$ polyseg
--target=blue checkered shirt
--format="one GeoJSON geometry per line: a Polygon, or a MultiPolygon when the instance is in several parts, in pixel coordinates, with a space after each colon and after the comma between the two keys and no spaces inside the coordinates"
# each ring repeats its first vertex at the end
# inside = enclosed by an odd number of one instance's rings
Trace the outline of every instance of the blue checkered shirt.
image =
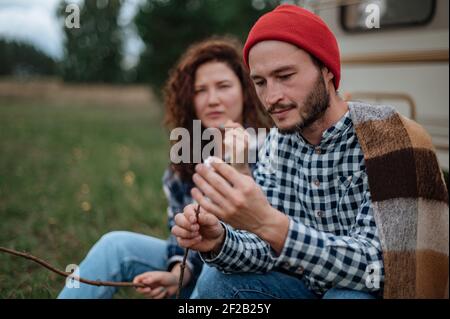
{"type": "Polygon", "coordinates": [[[276,254],[269,244],[254,234],[225,225],[226,237],[220,253],[216,256],[201,254],[203,260],[224,272],[267,272],[272,270],[285,272],[303,279],[308,287],[314,292],[320,295],[332,287],[374,292],[382,290],[384,272],[381,246],[371,206],[371,198],[363,154],[348,111],[338,122],[323,133],[320,145],[314,146],[305,141],[300,134],[282,134],[276,129],[271,130],[259,155],[260,160],[253,174],[256,181],[265,193],[272,206],[288,215],[290,219],[288,234],[280,255],[276,254]]]}

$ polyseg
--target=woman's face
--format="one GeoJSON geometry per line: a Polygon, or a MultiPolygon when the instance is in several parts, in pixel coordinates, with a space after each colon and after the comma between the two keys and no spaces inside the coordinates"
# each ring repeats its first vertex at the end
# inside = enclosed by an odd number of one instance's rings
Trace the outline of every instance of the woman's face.
{"type": "Polygon", "coordinates": [[[243,102],[243,93],[241,84],[236,74],[224,62],[208,62],[199,66],[196,70],[194,88],[194,104],[196,116],[201,121],[203,126],[207,128],[219,127],[229,120],[242,124],[243,102]]]}

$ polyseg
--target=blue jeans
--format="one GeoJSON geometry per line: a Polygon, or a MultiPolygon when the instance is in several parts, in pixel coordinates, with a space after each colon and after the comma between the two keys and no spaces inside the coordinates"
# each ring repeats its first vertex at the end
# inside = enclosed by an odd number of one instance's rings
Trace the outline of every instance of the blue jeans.
{"type": "Polygon", "coordinates": [[[244,273],[234,274],[224,274],[212,267],[204,267],[204,268],[197,282],[197,287],[191,298],[210,299],[375,299],[374,295],[365,292],[345,289],[340,289],[334,288],[327,291],[323,296],[319,296],[308,289],[302,279],[282,273],[273,271],[265,274],[244,273]]]}
{"type": "MultiPolygon", "coordinates": [[[[136,233],[121,231],[116,231],[105,234],[91,249],[79,266],[79,276],[88,279],[106,281],[132,281],[136,275],[149,271],[163,271],[167,270],[167,241],[136,233]]],[[[58,298],[63,299],[111,299],[118,289],[117,287],[93,286],[80,283],[79,288],[70,288],[66,285],[60,293],[58,298]]],[[[192,282],[182,290],[184,297],[189,297],[196,283],[192,282]]]]}

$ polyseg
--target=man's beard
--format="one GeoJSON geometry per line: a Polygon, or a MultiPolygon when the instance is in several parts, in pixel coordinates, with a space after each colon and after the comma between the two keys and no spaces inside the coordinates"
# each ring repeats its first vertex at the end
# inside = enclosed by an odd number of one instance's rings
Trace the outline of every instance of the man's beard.
{"type": "Polygon", "coordinates": [[[279,128],[278,129],[281,134],[291,134],[296,132],[300,132],[311,125],[315,122],[323,117],[329,106],[330,100],[330,96],[326,89],[325,82],[322,74],[319,70],[319,74],[314,85],[313,89],[306,98],[302,108],[298,110],[298,105],[295,103],[290,103],[286,105],[280,104],[276,104],[271,106],[268,111],[270,115],[273,111],[279,111],[283,109],[291,108],[295,107],[298,111],[301,118],[299,122],[289,127],[283,129],[279,128]]]}

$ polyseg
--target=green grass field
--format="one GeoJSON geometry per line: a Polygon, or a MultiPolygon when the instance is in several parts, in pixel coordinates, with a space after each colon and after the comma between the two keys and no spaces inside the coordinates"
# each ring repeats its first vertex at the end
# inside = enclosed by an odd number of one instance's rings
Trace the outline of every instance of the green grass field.
{"type": "MultiPolygon", "coordinates": [[[[167,236],[166,221],[166,203],[161,184],[161,176],[168,162],[168,135],[162,126],[162,118],[157,106],[150,107],[126,107],[47,105],[12,102],[0,102],[0,246],[28,252],[49,262],[58,268],[65,270],[66,265],[80,262],[90,248],[104,233],[114,230],[128,230],[161,237],[167,236]]],[[[56,275],[30,261],[10,255],[0,254],[0,298],[55,298],[64,284],[64,278],[56,275]]],[[[131,287],[119,292],[118,297],[138,297],[131,287]]]]}

